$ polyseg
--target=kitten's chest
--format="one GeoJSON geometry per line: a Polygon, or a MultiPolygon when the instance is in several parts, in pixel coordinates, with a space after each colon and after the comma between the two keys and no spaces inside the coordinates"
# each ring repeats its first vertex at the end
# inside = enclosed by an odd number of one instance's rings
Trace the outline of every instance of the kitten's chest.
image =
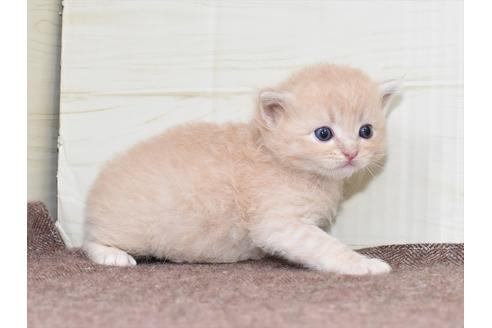
{"type": "Polygon", "coordinates": [[[308,223],[316,224],[314,225],[325,227],[329,226],[332,222],[336,215],[341,201],[341,190],[335,190],[335,189],[330,192],[322,192],[316,195],[311,196],[312,202],[308,206],[308,212],[306,216],[306,220],[311,221],[308,223]]]}
{"type": "Polygon", "coordinates": [[[332,221],[336,215],[340,203],[342,199],[342,185],[337,181],[329,181],[325,182],[321,181],[305,181],[303,185],[294,192],[296,200],[292,201],[292,205],[297,208],[299,212],[299,216],[304,223],[316,225],[322,227],[327,227],[332,221]]]}

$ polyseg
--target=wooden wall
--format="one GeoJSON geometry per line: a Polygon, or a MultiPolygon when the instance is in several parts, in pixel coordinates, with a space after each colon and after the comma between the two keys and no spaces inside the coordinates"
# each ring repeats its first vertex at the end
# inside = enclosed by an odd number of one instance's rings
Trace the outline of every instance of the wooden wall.
{"type": "Polygon", "coordinates": [[[28,63],[28,112],[27,116],[28,136],[28,157],[27,161],[28,173],[28,200],[41,200],[46,204],[52,216],[56,218],[56,203],[57,141],[59,122],[59,92],[61,25],[61,0],[27,0],[28,10],[27,45],[28,63]]]}
{"type": "Polygon", "coordinates": [[[337,237],[355,247],[391,243],[428,242],[461,242],[463,238],[463,6],[461,1],[367,1],[235,0],[224,1],[88,0],[65,0],[62,65],[60,158],[59,163],[59,220],[68,240],[75,245],[81,242],[84,202],[87,191],[102,164],[116,153],[143,139],[181,122],[201,119],[219,122],[230,120],[248,121],[253,108],[256,89],[277,83],[297,68],[320,61],[327,61],[360,67],[379,80],[405,76],[403,97],[389,116],[389,155],[384,171],[367,184],[363,179],[353,183],[333,231],[337,237]]]}

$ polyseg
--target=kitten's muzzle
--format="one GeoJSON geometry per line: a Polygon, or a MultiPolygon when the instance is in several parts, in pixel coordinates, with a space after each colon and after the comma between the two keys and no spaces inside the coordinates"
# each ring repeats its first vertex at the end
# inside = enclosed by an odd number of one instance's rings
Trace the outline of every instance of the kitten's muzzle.
{"type": "Polygon", "coordinates": [[[351,164],[353,159],[358,155],[358,151],[357,150],[355,151],[342,151],[343,155],[347,158],[348,161],[347,164],[351,164]]]}

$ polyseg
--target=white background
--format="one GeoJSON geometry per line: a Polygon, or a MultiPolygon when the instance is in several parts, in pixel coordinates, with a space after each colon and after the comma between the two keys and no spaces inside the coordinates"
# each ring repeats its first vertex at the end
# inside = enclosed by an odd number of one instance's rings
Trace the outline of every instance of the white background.
{"type": "Polygon", "coordinates": [[[362,179],[353,180],[350,190],[355,191],[345,203],[332,233],[354,247],[393,243],[426,242],[463,242],[463,34],[462,3],[457,1],[163,1],[112,1],[66,0],[63,21],[59,167],[58,220],[67,240],[73,245],[80,245],[84,202],[87,191],[102,164],[113,155],[140,140],[181,122],[202,119],[215,121],[246,120],[251,116],[256,89],[277,83],[295,69],[311,63],[326,61],[352,65],[363,69],[378,80],[405,76],[404,92],[389,116],[389,156],[384,171],[366,185],[362,179]]]}

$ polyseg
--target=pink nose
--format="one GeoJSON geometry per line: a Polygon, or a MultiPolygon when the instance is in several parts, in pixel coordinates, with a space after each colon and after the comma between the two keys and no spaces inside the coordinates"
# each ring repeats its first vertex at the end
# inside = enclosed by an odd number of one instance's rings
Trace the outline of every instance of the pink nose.
{"type": "Polygon", "coordinates": [[[354,151],[350,152],[346,151],[343,151],[344,156],[348,159],[349,163],[350,162],[358,155],[358,151],[354,151]]]}

